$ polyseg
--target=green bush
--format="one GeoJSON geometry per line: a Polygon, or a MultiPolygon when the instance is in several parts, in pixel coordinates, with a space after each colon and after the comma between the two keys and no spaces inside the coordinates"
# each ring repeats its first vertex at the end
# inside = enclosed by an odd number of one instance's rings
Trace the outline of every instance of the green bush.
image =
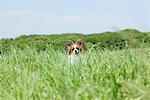
{"type": "Polygon", "coordinates": [[[133,29],[126,29],[116,32],[109,32],[89,34],[73,33],[54,34],[46,35],[22,35],[17,37],[13,39],[12,38],[8,39],[1,39],[0,42],[0,52],[3,53],[10,51],[11,48],[14,47],[18,47],[21,49],[23,49],[28,46],[29,47],[34,48],[38,51],[42,51],[46,50],[48,46],[53,46],[56,50],[59,48],[65,48],[65,41],[69,39],[75,42],[78,38],[82,39],[83,40],[85,44],[85,48],[90,48],[94,45],[95,45],[94,48],[103,49],[107,48],[108,49],[114,50],[115,49],[122,49],[126,47],[127,46],[132,48],[136,48],[141,46],[142,45],[148,45],[149,47],[150,41],[150,32],[141,32],[137,30],[133,29]]]}

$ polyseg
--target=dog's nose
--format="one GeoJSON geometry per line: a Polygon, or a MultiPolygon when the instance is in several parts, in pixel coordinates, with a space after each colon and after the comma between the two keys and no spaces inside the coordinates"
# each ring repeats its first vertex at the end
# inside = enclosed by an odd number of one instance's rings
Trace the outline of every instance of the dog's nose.
{"type": "Polygon", "coordinates": [[[75,50],[75,54],[78,54],[78,52],[79,51],[75,50]]]}

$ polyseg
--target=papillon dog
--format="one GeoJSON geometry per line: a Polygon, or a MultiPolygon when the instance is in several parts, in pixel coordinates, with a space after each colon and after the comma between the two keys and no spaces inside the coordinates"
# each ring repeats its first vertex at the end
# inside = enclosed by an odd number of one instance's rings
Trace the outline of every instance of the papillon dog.
{"type": "Polygon", "coordinates": [[[69,40],[66,41],[66,47],[67,59],[69,63],[73,63],[77,62],[80,58],[83,51],[83,43],[81,39],[79,39],[74,43],[73,41],[69,40]]]}

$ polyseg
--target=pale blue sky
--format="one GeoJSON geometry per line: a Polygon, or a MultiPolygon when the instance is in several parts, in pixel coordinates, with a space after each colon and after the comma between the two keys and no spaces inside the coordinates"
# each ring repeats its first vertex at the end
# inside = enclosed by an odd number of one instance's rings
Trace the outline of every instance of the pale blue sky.
{"type": "Polygon", "coordinates": [[[39,34],[62,33],[74,32],[81,33],[95,33],[107,31],[115,31],[120,29],[129,28],[135,28],[141,31],[150,31],[150,0],[0,0],[0,38],[5,37],[15,37],[22,34],[39,34]]]}

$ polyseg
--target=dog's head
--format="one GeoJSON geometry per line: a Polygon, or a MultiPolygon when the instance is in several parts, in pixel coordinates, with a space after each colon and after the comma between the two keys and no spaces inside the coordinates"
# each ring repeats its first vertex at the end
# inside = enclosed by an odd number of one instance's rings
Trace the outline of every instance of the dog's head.
{"type": "Polygon", "coordinates": [[[83,43],[81,39],[78,39],[75,43],[70,40],[67,40],[66,43],[67,54],[70,55],[74,54],[77,55],[81,53],[83,48],[83,43]]]}

